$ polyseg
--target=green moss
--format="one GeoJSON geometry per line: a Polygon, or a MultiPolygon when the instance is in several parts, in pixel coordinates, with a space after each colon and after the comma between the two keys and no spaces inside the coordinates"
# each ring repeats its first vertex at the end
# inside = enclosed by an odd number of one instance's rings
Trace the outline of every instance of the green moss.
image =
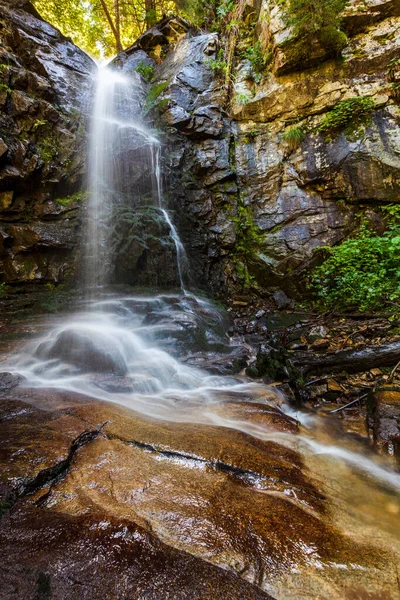
{"type": "Polygon", "coordinates": [[[81,202],[86,198],[87,194],[81,190],[73,194],[63,198],[57,198],[55,201],[64,207],[67,207],[74,203],[79,202],[81,202]]]}
{"type": "Polygon", "coordinates": [[[243,287],[246,288],[251,284],[254,278],[250,275],[248,265],[255,253],[262,243],[264,238],[260,232],[254,221],[251,207],[240,202],[237,207],[237,214],[232,219],[236,226],[236,240],[234,252],[231,255],[238,274],[243,282],[243,287]]]}
{"type": "Polygon", "coordinates": [[[8,85],[4,83],[0,83],[0,92],[5,91],[3,92],[11,93],[12,91],[12,90],[8,85]]]}
{"type": "Polygon", "coordinates": [[[57,143],[50,133],[49,135],[44,138],[39,144],[38,149],[42,160],[46,165],[50,163],[58,154],[57,143]]]}
{"type": "Polygon", "coordinates": [[[370,97],[353,97],[348,100],[340,102],[330,111],[325,116],[317,129],[324,135],[326,141],[332,141],[342,130],[348,135],[354,133],[362,125],[366,125],[370,122],[375,106],[374,100],[370,97]]]}

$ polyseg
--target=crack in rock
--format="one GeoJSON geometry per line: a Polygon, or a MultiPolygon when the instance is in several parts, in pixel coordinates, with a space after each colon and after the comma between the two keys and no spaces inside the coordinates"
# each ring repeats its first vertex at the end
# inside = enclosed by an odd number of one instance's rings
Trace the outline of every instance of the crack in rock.
{"type": "Polygon", "coordinates": [[[81,433],[73,440],[67,457],[50,467],[43,469],[35,476],[20,484],[17,489],[13,504],[18,500],[33,493],[46,485],[50,484],[50,490],[36,502],[39,504],[43,504],[49,496],[53,487],[67,475],[71,465],[75,453],[82,447],[95,440],[98,436],[102,434],[102,430],[109,421],[107,421],[94,430],[86,430],[81,433]]]}

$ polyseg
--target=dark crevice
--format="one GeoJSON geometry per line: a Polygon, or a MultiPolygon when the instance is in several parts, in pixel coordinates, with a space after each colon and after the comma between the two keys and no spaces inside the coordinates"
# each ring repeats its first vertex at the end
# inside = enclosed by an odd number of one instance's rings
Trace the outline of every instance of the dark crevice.
{"type": "Polygon", "coordinates": [[[104,427],[109,421],[108,420],[96,429],[84,431],[73,440],[67,457],[54,465],[40,471],[36,476],[22,482],[17,488],[12,495],[7,498],[8,506],[10,510],[18,500],[32,494],[43,487],[49,485],[49,490],[37,501],[37,505],[41,505],[47,500],[51,493],[52,488],[67,475],[71,466],[74,456],[79,449],[93,441],[101,434],[104,427]]]}
{"type": "MultiPolygon", "coordinates": [[[[127,440],[119,437],[113,434],[107,434],[108,439],[117,439],[123,443],[136,447],[150,453],[154,453],[166,459],[172,459],[176,458],[185,461],[195,461],[203,464],[214,470],[228,474],[245,485],[254,485],[252,481],[261,479],[275,485],[283,484],[289,486],[291,490],[304,494],[314,500],[320,501],[326,499],[323,495],[315,490],[313,494],[305,491],[299,488],[291,482],[283,478],[274,478],[251,470],[238,467],[216,460],[209,460],[198,456],[176,451],[163,449],[151,444],[137,441],[138,440],[127,440]]],[[[273,467],[275,471],[285,470],[282,467],[273,467]]]]}

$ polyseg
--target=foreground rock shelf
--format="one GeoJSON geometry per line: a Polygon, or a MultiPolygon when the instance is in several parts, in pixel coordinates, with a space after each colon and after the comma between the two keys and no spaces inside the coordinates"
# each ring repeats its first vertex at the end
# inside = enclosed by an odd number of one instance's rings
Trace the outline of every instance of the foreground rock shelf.
{"type": "Polygon", "coordinates": [[[322,484],[313,479],[301,455],[278,442],[280,434],[297,435],[303,428],[271,406],[262,403],[232,402],[212,408],[214,413],[231,420],[261,426],[276,439],[262,440],[231,428],[151,420],[123,407],[53,390],[14,387],[4,394],[1,403],[2,523],[0,544],[3,550],[2,589],[5,598],[28,598],[34,589],[37,598],[129,598],[230,599],[292,598],[291,585],[308,598],[320,587],[320,598],[364,597],[374,589],[385,589],[386,598],[395,598],[395,563],[390,548],[357,543],[335,523],[334,509],[322,484]],[[384,582],[378,571],[385,570],[384,582]]]}

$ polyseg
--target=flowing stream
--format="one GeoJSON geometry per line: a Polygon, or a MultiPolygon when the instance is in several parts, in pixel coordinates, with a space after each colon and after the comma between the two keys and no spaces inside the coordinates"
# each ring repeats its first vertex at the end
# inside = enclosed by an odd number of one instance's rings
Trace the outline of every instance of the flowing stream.
{"type": "Polygon", "coordinates": [[[187,285],[187,260],[184,248],[163,200],[160,163],[160,144],[155,133],[144,126],[137,111],[137,99],[128,78],[110,69],[101,69],[99,73],[94,109],[90,156],[90,191],[85,278],[90,293],[77,313],[56,323],[47,333],[24,348],[8,365],[8,370],[22,374],[31,388],[49,388],[83,394],[89,397],[125,406],[151,418],[182,423],[196,423],[234,429],[260,440],[270,440],[299,452],[316,479],[321,481],[337,510],[344,527],[362,538],[366,527],[377,540],[389,536],[393,548],[397,545],[393,540],[400,532],[396,494],[400,489],[400,477],[384,459],[378,459],[349,437],[336,442],[334,433],[321,418],[294,410],[287,405],[283,396],[273,387],[252,381],[241,375],[229,376],[202,368],[201,356],[230,358],[238,350],[227,335],[228,326],[224,315],[213,303],[190,292],[187,285]],[[119,296],[107,290],[115,258],[110,247],[109,232],[115,206],[121,199],[141,195],[141,183],[132,177],[132,170],[143,169],[151,165],[153,185],[151,192],[153,205],[159,210],[169,229],[175,249],[181,291],[177,293],[143,294],[119,296]],[[301,422],[301,435],[273,431],[249,420],[224,415],[221,405],[227,402],[262,403],[301,422]],[[138,166],[121,157],[121,145],[135,150],[143,159],[138,166]],[[364,494],[369,494],[368,504],[364,500],[364,494]]]}

